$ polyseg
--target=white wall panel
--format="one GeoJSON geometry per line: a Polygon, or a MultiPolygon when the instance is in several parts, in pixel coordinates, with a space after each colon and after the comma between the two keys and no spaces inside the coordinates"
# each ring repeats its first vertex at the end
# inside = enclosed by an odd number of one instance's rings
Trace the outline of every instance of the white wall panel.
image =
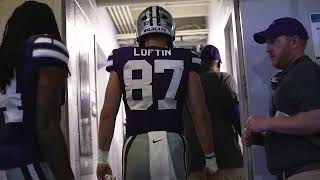
{"type": "MultiPolygon", "coordinates": [[[[96,7],[95,1],[85,0],[66,0],[66,6],[67,10],[66,19],[67,45],[70,55],[70,70],[72,75],[69,79],[68,84],[68,95],[70,127],[70,148],[71,160],[76,179],[89,180],[97,178],[95,172],[97,164],[98,140],[97,133],[98,121],[104,98],[104,94],[109,75],[105,70],[104,62],[107,61],[99,56],[99,68],[96,72],[96,47],[99,46],[105,58],[110,54],[111,50],[117,47],[115,39],[115,34],[112,22],[103,8],[96,7]],[[90,98],[91,133],[89,142],[92,146],[92,155],[88,156],[89,160],[84,162],[84,157],[80,155],[80,150],[86,144],[80,144],[83,133],[83,124],[85,121],[81,120],[81,104],[80,100],[81,92],[78,90],[81,89],[81,82],[79,78],[83,72],[79,66],[80,62],[87,58],[88,60],[87,67],[89,71],[89,90],[90,98]],[[88,166],[89,170],[83,167],[88,166]]],[[[117,122],[115,130],[115,135],[111,147],[109,158],[114,173],[118,178],[116,179],[121,179],[121,158],[123,135],[122,122],[124,118],[121,115],[117,117],[117,122]]]]}

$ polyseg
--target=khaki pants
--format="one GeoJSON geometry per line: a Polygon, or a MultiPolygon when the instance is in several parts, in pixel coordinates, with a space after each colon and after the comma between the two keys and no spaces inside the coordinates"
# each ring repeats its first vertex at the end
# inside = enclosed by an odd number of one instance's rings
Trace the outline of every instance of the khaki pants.
{"type": "Polygon", "coordinates": [[[320,169],[318,169],[316,170],[308,171],[297,174],[290,177],[285,180],[320,180],[320,169]]]}
{"type": "MultiPolygon", "coordinates": [[[[218,170],[218,180],[247,180],[247,174],[244,168],[235,168],[233,169],[222,169],[218,170]]],[[[203,171],[196,171],[198,172],[191,173],[188,178],[188,180],[204,180],[204,178],[203,171]]]]}

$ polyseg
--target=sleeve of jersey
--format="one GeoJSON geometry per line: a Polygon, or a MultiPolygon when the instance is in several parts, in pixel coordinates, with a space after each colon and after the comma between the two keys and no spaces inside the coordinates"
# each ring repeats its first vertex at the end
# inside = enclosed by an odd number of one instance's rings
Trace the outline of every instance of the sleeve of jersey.
{"type": "Polygon", "coordinates": [[[31,55],[33,60],[37,62],[40,66],[43,65],[48,65],[59,66],[64,68],[68,68],[68,66],[69,56],[68,51],[65,45],[59,41],[51,38],[49,37],[39,37],[33,41],[32,48],[33,46],[31,55]]]}
{"type": "Polygon", "coordinates": [[[191,63],[192,61],[191,65],[192,63],[191,68],[191,70],[193,70],[197,72],[201,71],[200,70],[201,60],[199,57],[195,52],[191,51],[191,57],[192,55],[191,63]]]}
{"type": "Polygon", "coordinates": [[[107,60],[106,67],[106,71],[111,72],[111,71],[115,71],[116,69],[116,65],[114,61],[114,59],[115,55],[114,57],[115,50],[113,50],[109,56],[107,60]]]}

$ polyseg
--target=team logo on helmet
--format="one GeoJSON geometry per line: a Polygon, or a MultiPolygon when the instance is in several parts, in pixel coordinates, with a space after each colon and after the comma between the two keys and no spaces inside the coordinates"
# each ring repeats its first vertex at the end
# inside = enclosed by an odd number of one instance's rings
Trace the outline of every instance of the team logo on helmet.
{"type": "Polygon", "coordinates": [[[170,34],[167,32],[167,29],[163,27],[149,27],[145,29],[144,29],[142,34],[145,34],[149,32],[162,32],[166,34],[170,34]]]}
{"type": "Polygon", "coordinates": [[[159,33],[168,35],[172,37],[173,41],[175,37],[175,27],[173,19],[170,13],[163,8],[158,6],[152,6],[147,8],[139,15],[137,22],[137,39],[138,39],[144,35],[154,33],[159,33]]]}

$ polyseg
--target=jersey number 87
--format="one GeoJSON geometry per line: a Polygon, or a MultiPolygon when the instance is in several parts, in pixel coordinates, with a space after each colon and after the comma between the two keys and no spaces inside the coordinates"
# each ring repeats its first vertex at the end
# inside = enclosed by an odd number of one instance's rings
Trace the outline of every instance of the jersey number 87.
{"type": "MultiPolygon", "coordinates": [[[[125,87],[126,97],[127,103],[131,110],[146,110],[153,104],[152,85],[152,66],[145,60],[129,60],[124,66],[123,74],[125,87]],[[139,88],[142,92],[142,100],[134,100],[132,96],[132,91],[139,88]],[[133,70],[141,70],[142,74],[142,79],[133,79],[132,74],[133,70]]],[[[169,87],[164,98],[157,101],[158,109],[161,110],[172,109],[176,109],[177,102],[175,98],[181,79],[184,68],[184,60],[170,60],[160,59],[158,60],[154,60],[154,73],[165,73],[164,69],[169,69],[173,70],[173,73],[169,87]]]]}

